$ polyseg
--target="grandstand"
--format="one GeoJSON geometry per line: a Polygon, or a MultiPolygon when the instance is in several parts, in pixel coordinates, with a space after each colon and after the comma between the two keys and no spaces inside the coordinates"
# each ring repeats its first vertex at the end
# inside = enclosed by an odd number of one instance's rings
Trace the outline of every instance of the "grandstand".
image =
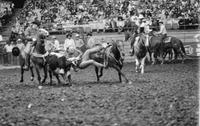
{"type": "MultiPolygon", "coordinates": [[[[54,0],[17,0],[3,1],[1,0],[0,3],[5,3],[12,8],[9,11],[13,13],[6,13],[6,20],[0,18],[0,35],[3,35],[4,41],[0,42],[2,47],[9,39],[12,34],[17,35],[24,33],[29,26],[33,22],[38,22],[42,28],[44,28],[50,32],[50,34],[59,35],[57,34],[63,35],[67,33],[68,31],[77,32],[84,35],[84,33],[92,32],[96,35],[108,34],[108,32],[115,35],[124,31],[133,29],[132,24],[134,21],[136,25],[138,20],[141,15],[146,21],[151,23],[151,27],[157,29],[158,27],[158,21],[161,20],[165,23],[166,28],[174,33],[173,31],[190,29],[191,31],[199,29],[200,9],[200,2],[197,0],[192,0],[188,1],[184,0],[54,0]]],[[[184,35],[181,39],[185,39],[184,35]]]]}

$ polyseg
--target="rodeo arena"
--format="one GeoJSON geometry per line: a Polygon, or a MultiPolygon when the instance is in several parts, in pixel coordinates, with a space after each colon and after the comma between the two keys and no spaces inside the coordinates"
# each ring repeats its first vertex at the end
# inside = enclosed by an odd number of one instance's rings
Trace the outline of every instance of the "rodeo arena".
{"type": "Polygon", "coordinates": [[[200,0],[0,0],[0,126],[199,126],[199,88],[200,30],[200,0]]]}

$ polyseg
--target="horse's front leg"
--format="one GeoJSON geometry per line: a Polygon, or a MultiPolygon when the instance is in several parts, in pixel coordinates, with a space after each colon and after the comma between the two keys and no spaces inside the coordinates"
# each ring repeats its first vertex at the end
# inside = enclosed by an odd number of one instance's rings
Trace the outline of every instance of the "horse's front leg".
{"type": "Polygon", "coordinates": [[[156,63],[156,57],[155,52],[153,52],[151,53],[152,57],[152,65],[155,65],[156,63]]]}
{"type": "Polygon", "coordinates": [[[112,66],[118,73],[119,76],[120,74],[119,81],[122,82],[122,79],[120,79],[121,75],[125,80],[125,82],[131,84],[131,81],[128,80],[124,73],[122,73],[120,67],[116,65],[112,65],[112,66]]]}
{"type": "Polygon", "coordinates": [[[95,71],[97,79],[97,82],[99,82],[100,78],[98,73],[99,71],[98,67],[95,66],[95,71]]]}
{"type": "Polygon", "coordinates": [[[143,58],[142,58],[140,67],[141,71],[141,74],[144,74],[144,68],[145,64],[146,56],[143,58]]]}
{"type": "Polygon", "coordinates": [[[24,71],[23,66],[21,66],[21,77],[20,82],[23,82],[24,81],[23,77],[24,71]]]}
{"type": "Polygon", "coordinates": [[[38,81],[40,85],[41,83],[41,78],[40,74],[39,67],[38,65],[35,65],[35,69],[38,77],[38,81]]]}
{"type": "Polygon", "coordinates": [[[45,83],[47,76],[47,67],[46,64],[43,68],[44,73],[44,77],[42,81],[42,83],[45,83]]]}
{"type": "Polygon", "coordinates": [[[34,77],[33,66],[30,66],[31,77],[31,81],[35,80],[34,79],[34,77]]]}
{"type": "Polygon", "coordinates": [[[146,47],[148,48],[149,59],[148,57],[150,63],[151,61],[152,63],[152,54],[149,48],[150,47],[146,47]]]}
{"type": "Polygon", "coordinates": [[[135,68],[137,74],[139,71],[139,64],[140,66],[139,59],[137,57],[135,60],[136,67],[135,68]]]}

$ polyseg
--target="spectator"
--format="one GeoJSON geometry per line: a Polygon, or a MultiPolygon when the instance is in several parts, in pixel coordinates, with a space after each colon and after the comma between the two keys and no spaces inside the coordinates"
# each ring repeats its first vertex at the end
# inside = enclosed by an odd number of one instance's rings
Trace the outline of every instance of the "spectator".
{"type": "Polygon", "coordinates": [[[57,36],[52,36],[53,42],[55,49],[56,50],[60,50],[60,44],[56,37],[57,36]]]}
{"type": "Polygon", "coordinates": [[[3,38],[1,34],[0,35],[0,41],[3,41],[3,38]]]}
{"type": "Polygon", "coordinates": [[[5,53],[5,60],[4,60],[6,64],[11,64],[12,55],[13,43],[13,42],[8,41],[4,47],[5,53]]]}
{"type": "Polygon", "coordinates": [[[76,48],[76,46],[74,40],[72,38],[72,34],[70,33],[69,32],[66,36],[66,38],[64,44],[64,50],[66,51],[69,47],[76,48]]]}
{"type": "Polygon", "coordinates": [[[75,37],[75,44],[77,49],[82,50],[82,49],[84,45],[84,43],[82,39],[81,39],[79,34],[76,34],[75,37]]]}

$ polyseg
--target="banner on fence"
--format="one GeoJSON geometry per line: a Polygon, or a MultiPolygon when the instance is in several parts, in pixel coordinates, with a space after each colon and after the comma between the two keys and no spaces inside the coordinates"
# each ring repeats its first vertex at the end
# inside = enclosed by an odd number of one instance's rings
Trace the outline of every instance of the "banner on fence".
{"type": "Polygon", "coordinates": [[[115,42],[120,41],[124,41],[124,35],[120,35],[118,34],[116,35],[105,35],[91,36],[93,37],[95,41],[100,42],[110,42],[114,41],[115,42]]]}
{"type": "Polygon", "coordinates": [[[183,46],[185,47],[186,55],[191,56],[200,56],[200,43],[192,43],[194,44],[190,44],[183,46]]]}

